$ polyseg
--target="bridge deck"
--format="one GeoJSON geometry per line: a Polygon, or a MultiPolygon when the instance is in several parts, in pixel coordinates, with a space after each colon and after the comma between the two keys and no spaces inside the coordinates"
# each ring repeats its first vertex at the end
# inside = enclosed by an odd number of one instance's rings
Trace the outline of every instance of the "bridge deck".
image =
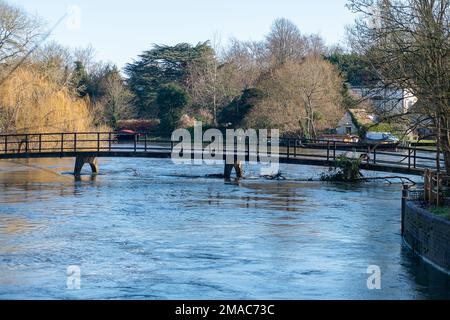
{"type": "MultiPolygon", "coordinates": [[[[142,151],[138,152],[130,151],[102,151],[98,152],[94,151],[80,152],[52,152],[30,153],[0,154],[0,159],[22,159],[45,158],[73,158],[78,156],[87,157],[100,157],[107,158],[122,157],[145,158],[167,159],[171,158],[171,150],[167,151],[142,151]]],[[[398,166],[386,164],[368,163],[365,162],[361,164],[361,169],[373,171],[399,173],[403,174],[422,175],[426,168],[415,168],[402,165],[398,166]]],[[[331,160],[323,159],[315,159],[310,157],[294,156],[293,155],[289,157],[285,156],[279,156],[279,162],[288,164],[305,165],[331,167],[335,162],[332,158],[331,160]]]]}

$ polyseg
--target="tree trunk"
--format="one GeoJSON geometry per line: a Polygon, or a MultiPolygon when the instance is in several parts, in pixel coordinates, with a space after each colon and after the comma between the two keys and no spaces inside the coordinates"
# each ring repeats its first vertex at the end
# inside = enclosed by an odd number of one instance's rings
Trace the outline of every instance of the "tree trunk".
{"type": "Polygon", "coordinates": [[[450,123],[448,118],[445,114],[441,119],[440,132],[440,145],[439,145],[442,153],[444,157],[445,169],[447,175],[450,176],[450,131],[449,133],[450,128],[449,123],[450,123]]]}

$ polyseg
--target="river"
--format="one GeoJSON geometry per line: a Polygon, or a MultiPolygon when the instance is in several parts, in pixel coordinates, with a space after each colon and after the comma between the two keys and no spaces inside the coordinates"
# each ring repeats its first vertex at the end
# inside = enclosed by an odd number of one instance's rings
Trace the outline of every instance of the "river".
{"type": "Polygon", "coordinates": [[[298,181],[317,177],[324,168],[281,164],[281,171],[288,180],[274,181],[258,178],[258,167],[247,168],[246,174],[251,179],[229,183],[204,175],[222,173],[222,166],[176,166],[168,160],[115,158],[100,160],[100,175],[92,179],[88,173],[78,180],[69,173],[73,170],[73,159],[0,161],[0,299],[443,299],[450,299],[450,278],[424,263],[403,246],[400,234],[400,209],[401,185],[376,182],[353,185],[298,181]],[[381,274],[381,290],[369,290],[367,286],[367,268],[372,265],[380,266],[381,274]],[[80,288],[72,291],[67,286],[67,266],[77,266],[80,271],[80,288]]]}

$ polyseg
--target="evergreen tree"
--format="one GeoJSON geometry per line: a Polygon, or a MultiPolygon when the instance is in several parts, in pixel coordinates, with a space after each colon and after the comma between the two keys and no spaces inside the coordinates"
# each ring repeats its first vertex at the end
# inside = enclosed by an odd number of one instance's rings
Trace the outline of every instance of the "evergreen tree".
{"type": "Polygon", "coordinates": [[[133,63],[126,66],[125,71],[128,77],[128,84],[135,97],[134,104],[136,105],[138,112],[141,117],[147,116],[152,117],[156,116],[158,109],[155,103],[158,91],[163,86],[170,83],[175,83],[181,86],[184,86],[188,73],[188,66],[202,57],[205,52],[209,52],[212,49],[206,41],[195,46],[185,43],[178,44],[174,46],[156,45],[150,50],[140,55],[138,60],[133,63]]]}
{"type": "Polygon", "coordinates": [[[160,131],[166,133],[170,133],[177,128],[180,119],[183,114],[183,112],[189,103],[189,98],[185,90],[175,83],[165,85],[161,86],[157,93],[156,103],[159,109],[160,125],[160,131]]]}
{"type": "Polygon", "coordinates": [[[87,94],[88,96],[89,78],[88,73],[87,73],[83,64],[81,61],[75,61],[75,63],[74,70],[72,75],[71,84],[76,93],[79,97],[85,97],[87,94]]]}

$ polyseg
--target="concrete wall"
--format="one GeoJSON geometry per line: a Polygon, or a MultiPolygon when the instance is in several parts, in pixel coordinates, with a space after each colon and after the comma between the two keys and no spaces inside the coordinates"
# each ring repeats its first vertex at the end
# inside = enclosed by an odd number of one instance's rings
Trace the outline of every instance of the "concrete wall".
{"type": "Polygon", "coordinates": [[[418,207],[414,201],[407,201],[402,216],[403,238],[406,243],[415,253],[419,255],[425,260],[445,272],[450,273],[450,221],[432,214],[426,210],[418,207]]]}

